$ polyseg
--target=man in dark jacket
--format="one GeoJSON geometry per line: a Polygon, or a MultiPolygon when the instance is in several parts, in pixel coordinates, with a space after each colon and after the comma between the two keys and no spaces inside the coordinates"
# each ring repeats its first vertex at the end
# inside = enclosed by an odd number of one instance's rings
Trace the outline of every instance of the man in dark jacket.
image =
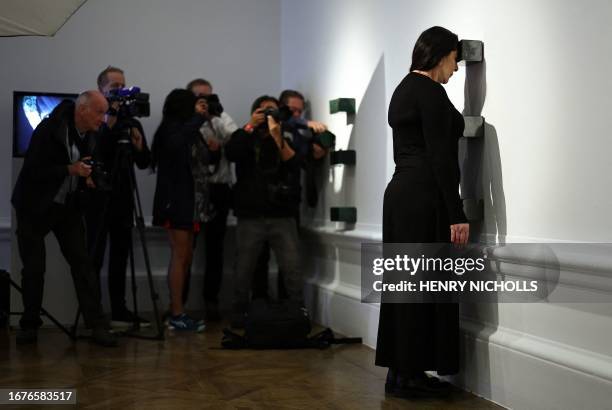
{"type": "MultiPolygon", "coordinates": [[[[133,313],[127,309],[125,297],[126,285],[126,272],[129,250],[132,243],[132,232],[134,216],[133,192],[130,183],[130,173],[134,175],[133,170],[128,162],[129,155],[140,170],[150,166],[151,156],[141,123],[133,118],[127,118],[121,114],[119,103],[113,102],[106,117],[106,121],[95,136],[96,146],[93,156],[96,161],[101,161],[110,178],[111,191],[107,192],[98,187],[92,195],[95,199],[90,201],[86,213],[86,219],[89,251],[92,256],[94,267],[98,275],[102,267],[108,236],[110,244],[108,263],[108,283],[111,311],[111,325],[116,328],[125,328],[139,319],[141,326],[148,326],[149,322],[141,318],[135,318],[133,313]]],[[[99,74],[97,81],[99,91],[108,96],[111,90],[121,89],[125,87],[125,77],[123,71],[116,67],[109,66],[99,74]]]]}
{"type": "Polygon", "coordinates": [[[108,105],[103,95],[97,91],[86,91],[77,98],[76,102],[64,101],[57,106],[48,118],[44,119],[34,131],[12,197],[12,203],[16,211],[18,247],[23,266],[22,279],[24,313],[20,321],[21,329],[17,336],[17,344],[35,343],[37,339],[37,330],[42,323],[40,316],[43,293],[45,262],[45,249],[44,238],[49,232],[53,232],[59,243],[62,253],[70,266],[80,306],[87,326],[93,328],[92,341],[104,346],[115,346],[118,342],[108,331],[100,300],[99,281],[92,268],[85,244],[85,230],[79,206],[79,193],[86,183],[91,185],[91,166],[86,163],[92,148],[90,132],[97,130],[102,124],[108,105]]]}
{"type": "Polygon", "coordinates": [[[299,265],[299,247],[297,229],[295,218],[300,200],[300,174],[302,158],[297,154],[289,140],[282,137],[281,124],[270,115],[265,114],[267,109],[278,110],[278,102],[274,97],[263,96],[254,101],[252,108],[252,118],[244,128],[236,130],[225,148],[227,158],[236,163],[237,182],[235,186],[235,203],[234,210],[238,219],[236,236],[237,240],[237,259],[234,283],[234,300],[232,326],[240,327],[249,299],[255,264],[261,252],[264,242],[268,241],[279,263],[279,267],[284,273],[288,299],[299,304],[303,303],[303,280],[299,265]]]}

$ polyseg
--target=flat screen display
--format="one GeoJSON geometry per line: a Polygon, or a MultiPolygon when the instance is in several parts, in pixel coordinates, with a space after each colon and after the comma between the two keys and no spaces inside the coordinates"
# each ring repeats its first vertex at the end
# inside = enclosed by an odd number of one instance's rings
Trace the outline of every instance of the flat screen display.
{"type": "Polygon", "coordinates": [[[27,150],[33,131],[43,119],[49,115],[52,111],[62,100],[67,99],[76,100],[78,94],[60,93],[36,92],[13,91],[13,157],[23,157],[27,150]]]}

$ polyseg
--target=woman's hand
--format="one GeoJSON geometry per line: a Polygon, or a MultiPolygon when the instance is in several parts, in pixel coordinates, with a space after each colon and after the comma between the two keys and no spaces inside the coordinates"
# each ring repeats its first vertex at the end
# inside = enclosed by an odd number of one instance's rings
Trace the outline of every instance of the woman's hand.
{"type": "Polygon", "coordinates": [[[457,224],[450,225],[451,237],[451,243],[459,245],[463,245],[467,244],[469,237],[469,223],[461,223],[457,224]]]}
{"type": "Polygon", "coordinates": [[[249,119],[249,124],[254,128],[256,128],[266,120],[264,115],[263,113],[265,109],[263,108],[258,108],[253,112],[250,121],[249,119]]]}
{"type": "Polygon", "coordinates": [[[270,135],[271,135],[279,146],[282,145],[282,141],[281,128],[280,123],[275,120],[270,114],[268,117],[267,115],[267,121],[270,135]]]}

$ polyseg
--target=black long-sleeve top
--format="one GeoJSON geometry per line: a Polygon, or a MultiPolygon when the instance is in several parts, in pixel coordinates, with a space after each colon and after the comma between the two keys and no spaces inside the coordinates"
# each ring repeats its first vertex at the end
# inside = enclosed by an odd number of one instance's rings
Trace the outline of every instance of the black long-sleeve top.
{"type": "MultiPolygon", "coordinates": [[[[236,164],[236,170],[237,182],[234,188],[234,212],[237,217],[294,217],[298,210],[300,199],[300,175],[303,157],[298,153],[286,161],[282,161],[279,150],[273,138],[265,130],[257,129],[251,134],[243,129],[238,129],[232,135],[225,147],[226,158],[236,164]]],[[[292,144],[289,140],[285,138],[285,144],[292,144]]]]}
{"type": "Polygon", "coordinates": [[[450,101],[442,85],[423,75],[411,72],[402,81],[393,94],[389,107],[388,120],[393,130],[394,159],[396,164],[396,173],[411,172],[426,184],[433,184],[440,192],[451,224],[466,222],[458,189],[460,178],[458,160],[458,139],[463,135],[464,123],[463,118],[450,101]]]}

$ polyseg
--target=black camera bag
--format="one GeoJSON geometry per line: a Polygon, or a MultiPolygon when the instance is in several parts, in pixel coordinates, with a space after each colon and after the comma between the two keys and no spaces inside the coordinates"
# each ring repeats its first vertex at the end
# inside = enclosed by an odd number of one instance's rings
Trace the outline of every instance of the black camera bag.
{"type": "Polygon", "coordinates": [[[333,344],[362,343],[362,338],[348,338],[336,339],[331,329],[326,329],[310,337],[311,323],[307,309],[293,302],[275,303],[269,303],[264,300],[254,300],[251,305],[245,317],[245,332],[244,337],[227,329],[223,330],[222,346],[225,348],[234,349],[250,348],[255,349],[275,349],[326,348],[333,344]]]}
{"type": "Polygon", "coordinates": [[[287,302],[281,303],[269,303],[262,299],[253,301],[249,309],[245,318],[245,336],[251,348],[288,348],[297,347],[302,344],[307,338],[311,330],[310,318],[307,309],[296,303],[287,302]]]}

